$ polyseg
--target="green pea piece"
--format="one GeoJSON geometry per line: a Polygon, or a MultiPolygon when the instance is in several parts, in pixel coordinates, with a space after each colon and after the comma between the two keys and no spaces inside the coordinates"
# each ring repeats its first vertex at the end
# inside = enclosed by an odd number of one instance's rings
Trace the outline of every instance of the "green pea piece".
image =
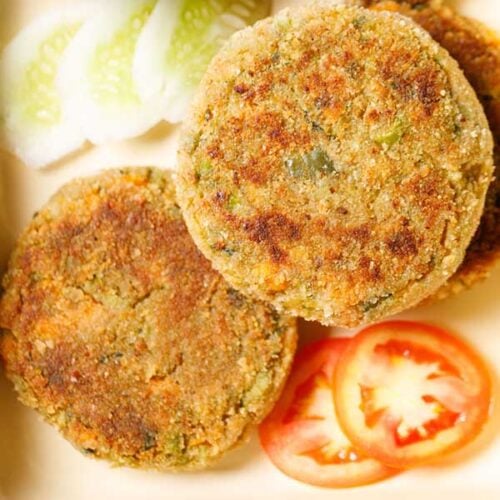
{"type": "Polygon", "coordinates": [[[391,147],[400,141],[406,131],[406,127],[401,119],[397,119],[394,123],[391,128],[387,131],[374,138],[375,142],[381,146],[384,145],[388,147],[391,147]]]}
{"type": "Polygon", "coordinates": [[[288,172],[292,177],[310,179],[319,174],[331,174],[336,172],[333,160],[328,155],[324,150],[315,147],[311,152],[293,157],[285,160],[285,165],[288,172]]]}

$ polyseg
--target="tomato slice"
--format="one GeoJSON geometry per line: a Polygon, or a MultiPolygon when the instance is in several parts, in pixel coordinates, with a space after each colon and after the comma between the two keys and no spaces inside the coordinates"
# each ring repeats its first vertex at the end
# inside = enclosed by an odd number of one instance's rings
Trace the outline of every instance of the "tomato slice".
{"type": "Polygon", "coordinates": [[[326,487],[351,487],[375,482],[392,475],[395,471],[366,456],[353,446],[339,427],[336,416],[332,391],[333,375],[337,362],[349,339],[327,339],[308,345],[298,354],[287,385],[274,410],[260,426],[260,434],[261,444],[273,463],[283,472],[290,477],[309,484],[326,487]]]}
{"type": "Polygon", "coordinates": [[[336,368],[334,380],[334,396],[339,422],[350,440],[363,452],[389,466],[409,468],[424,464],[460,448],[474,439],[480,432],[488,417],[491,401],[491,381],[484,363],[470,347],[441,329],[432,326],[410,322],[387,322],[367,328],[355,337],[347,347],[336,368]]]}

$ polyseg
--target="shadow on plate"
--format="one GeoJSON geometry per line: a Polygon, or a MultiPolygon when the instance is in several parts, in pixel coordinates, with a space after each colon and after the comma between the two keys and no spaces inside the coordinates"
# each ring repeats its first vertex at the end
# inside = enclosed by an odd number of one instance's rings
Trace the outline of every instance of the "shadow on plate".
{"type": "Polygon", "coordinates": [[[17,400],[14,390],[2,372],[0,379],[0,498],[13,499],[26,483],[29,458],[33,449],[33,442],[26,416],[21,405],[17,400]]]}
{"type": "Polygon", "coordinates": [[[298,349],[300,349],[304,346],[313,342],[332,336],[335,331],[335,329],[331,327],[323,326],[322,324],[315,322],[310,322],[300,318],[298,321],[298,328],[299,336],[298,349]]]}
{"type": "Polygon", "coordinates": [[[498,309],[499,299],[500,267],[497,267],[488,279],[481,283],[477,284],[469,290],[440,302],[430,305],[418,307],[411,311],[409,315],[416,315],[424,320],[435,321],[440,322],[442,326],[447,327],[441,322],[446,318],[452,318],[454,324],[466,324],[477,318],[478,321],[483,317],[488,317],[492,310],[498,309]]]}
{"type": "Polygon", "coordinates": [[[248,467],[253,463],[256,463],[261,457],[262,452],[260,446],[257,434],[255,430],[252,433],[250,441],[244,444],[230,452],[211,470],[202,472],[204,474],[208,473],[233,472],[248,467]]]}
{"type": "MultiPolygon", "coordinates": [[[[14,390],[3,374],[3,370],[0,369],[0,498],[13,499],[26,482],[26,474],[29,457],[26,451],[34,448],[30,440],[30,435],[26,420],[23,417],[23,408],[17,400],[14,390]]],[[[4,266],[11,244],[8,233],[5,209],[5,198],[8,194],[5,188],[7,183],[5,163],[8,156],[1,154],[0,160],[0,274],[3,274],[4,266]]],[[[0,0],[0,45],[4,44],[5,40],[12,35],[13,16],[12,7],[15,3],[8,0],[0,0]]]]}

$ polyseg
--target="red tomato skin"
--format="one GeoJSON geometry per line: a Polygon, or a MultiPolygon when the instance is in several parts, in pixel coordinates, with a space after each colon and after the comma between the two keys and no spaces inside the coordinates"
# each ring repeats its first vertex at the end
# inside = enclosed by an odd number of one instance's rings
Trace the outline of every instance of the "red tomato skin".
{"type": "Polygon", "coordinates": [[[429,324],[407,321],[390,321],[370,326],[360,332],[345,349],[341,360],[336,366],[334,380],[334,393],[336,412],[342,429],[355,446],[368,455],[378,460],[389,467],[399,467],[407,469],[433,464],[468,445],[478,437],[485,425],[492,410],[493,403],[492,394],[492,379],[486,364],[475,350],[466,343],[443,329],[429,324]],[[369,440],[363,430],[353,427],[351,416],[353,412],[347,407],[353,407],[352,402],[342,401],[344,381],[349,377],[348,372],[356,361],[359,351],[363,349],[364,343],[379,333],[382,329],[394,331],[396,339],[401,340],[404,333],[413,332],[420,332],[421,336],[428,335],[435,337],[440,345],[452,347],[460,351],[468,360],[471,366],[476,370],[480,385],[477,395],[474,399],[474,417],[466,432],[460,434],[454,442],[442,449],[437,448],[419,456],[412,455],[411,450],[401,454],[386,442],[380,442],[369,440]]]}
{"type": "Polygon", "coordinates": [[[372,484],[398,474],[400,470],[387,467],[372,459],[366,459],[362,461],[363,467],[362,474],[351,473],[357,465],[353,464],[350,472],[343,466],[328,465],[329,469],[325,474],[326,468],[309,464],[304,462],[300,467],[293,467],[293,460],[283,454],[284,441],[287,436],[280,436],[279,432],[282,427],[282,421],[293,400],[293,390],[304,380],[313,375],[317,366],[324,366],[325,359],[331,368],[332,379],[335,365],[350,341],[346,338],[329,338],[306,345],[298,354],[294,362],[290,378],[280,399],[274,409],[259,427],[259,434],[261,445],[274,465],[286,475],[301,482],[315,486],[329,488],[350,488],[372,484]]]}

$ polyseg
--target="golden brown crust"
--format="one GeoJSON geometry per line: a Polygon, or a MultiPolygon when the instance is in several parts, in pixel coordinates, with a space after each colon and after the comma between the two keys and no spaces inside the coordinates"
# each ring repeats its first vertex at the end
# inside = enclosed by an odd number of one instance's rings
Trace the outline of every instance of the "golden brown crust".
{"type": "Polygon", "coordinates": [[[205,467],[245,437],[247,428],[260,421],[276,399],[285,380],[295,346],[295,326],[265,305],[247,300],[223,281],[192,243],[175,202],[170,175],[150,168],[107,172],[95,178],[74,181],[65,187],[38,213],[20,239],[4,281],[5,292],[0,307],[0,326],[6,330],[1,345],[8,376],[14,381],[23,401],[36,409],[80,449],[95,457],[106,458],[120,465],[174,469],[205,467]]]}
{"type": "Polygon", "coordinates": [[[500,259],[500,177],[497,171],[500,163],[500,41],[497,35],[478,21],[459,15],[441,2],[365,0],[364,4],[378,10],[387,10],[400,13],[410,17],[420,25],[456,59],[483,104],[495,141],[496,177],[491,186],[487,198],[485,210],[481,223],[471,244],[468,248],[464,261],[452,278],[438,290],[432,300],[440,300],[461,292],[488,277],[491,271],[500,259]]]}
{"type": "Polygon", "coordinates": [[[453,60],[417,26],[399,16],[353,8],[316,6],[282,13],[236,35],[210,66],[185,129],[179,157],[178,194],[189,228],[200,249],[236,288],[294,314],[340,326],[353,326],[378,319],[411,306],[437,289],[458,267],[479,220],[492,169],[491,138],[484,114],[473,92],[453,60]]]}

